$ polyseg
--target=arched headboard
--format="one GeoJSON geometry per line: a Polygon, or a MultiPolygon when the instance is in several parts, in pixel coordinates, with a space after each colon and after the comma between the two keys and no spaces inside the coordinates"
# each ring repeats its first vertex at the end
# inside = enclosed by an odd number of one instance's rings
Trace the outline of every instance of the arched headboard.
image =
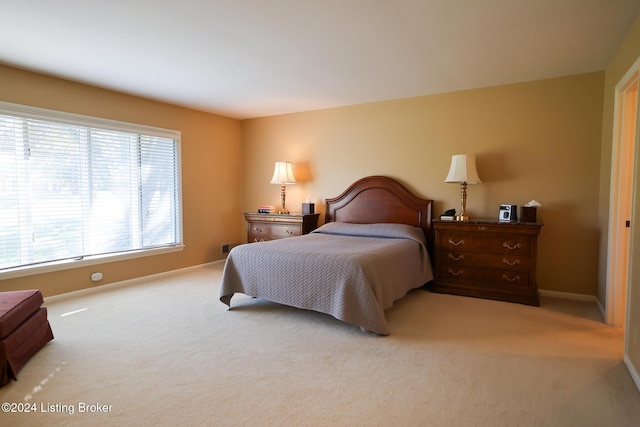
{"type": "Polygon", "coordinates": [[[372,223],[396,223],[407,224],[422,228],[428,243],[431,244],[432,230],[431,216],[432,212],[432,200],[423,199],[412,194],[404,185],[392,178],[383,176],[369,176],[356,181],[340,195],[334,198],[326,199],[326,213],[325,222],[372,223]]]}

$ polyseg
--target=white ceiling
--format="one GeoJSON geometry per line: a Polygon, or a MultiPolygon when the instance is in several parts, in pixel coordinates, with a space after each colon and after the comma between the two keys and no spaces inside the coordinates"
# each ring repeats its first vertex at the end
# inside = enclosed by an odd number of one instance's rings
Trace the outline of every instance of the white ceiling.
{"type": "Polygon", "coordinates": [[[0,63],[102,87],[241,119],[520,82],[603,70],[640,10],[640,0],[207,0],[0,0],[0,63]]]}

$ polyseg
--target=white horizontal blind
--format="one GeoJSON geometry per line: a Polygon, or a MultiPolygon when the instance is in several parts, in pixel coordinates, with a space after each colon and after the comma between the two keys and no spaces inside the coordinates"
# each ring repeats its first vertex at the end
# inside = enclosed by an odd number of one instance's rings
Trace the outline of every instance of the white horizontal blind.
{"type": "Polygon", "coordinates": [[[182,244],[179,163],[179,132],[133,125],[0,103],[0,270],[62,260],[81,259],[89,256],[120,253],[182,244]]]}

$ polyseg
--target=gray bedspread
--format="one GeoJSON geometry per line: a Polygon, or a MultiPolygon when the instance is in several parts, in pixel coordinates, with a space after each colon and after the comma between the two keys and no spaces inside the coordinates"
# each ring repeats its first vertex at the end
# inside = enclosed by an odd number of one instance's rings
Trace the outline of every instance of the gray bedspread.
{"type": "Polygon", "coordinates": [[[390,331],[383,312],[410,290],[419,287],[433,279],[432,270],[423,232],[418,228],[400,224],[364,224],[328,223],[308,235],[259,243],[241,245],[231,249],[225,265],[219,299],[230,307],[232,296],[237,292],[294,307],[322,312],[375,333],[388,335],[390,331]]]}

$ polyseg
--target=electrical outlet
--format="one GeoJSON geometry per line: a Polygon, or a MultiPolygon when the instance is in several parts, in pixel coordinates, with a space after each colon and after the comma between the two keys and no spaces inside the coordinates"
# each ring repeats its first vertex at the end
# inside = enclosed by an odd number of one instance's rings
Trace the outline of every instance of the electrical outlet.
{"type": "Polygon", "coordinates": [[[229,253],[230,249],[230,244],[223,244],[221,248],[222,254],[226,254],[229,253]]]}

